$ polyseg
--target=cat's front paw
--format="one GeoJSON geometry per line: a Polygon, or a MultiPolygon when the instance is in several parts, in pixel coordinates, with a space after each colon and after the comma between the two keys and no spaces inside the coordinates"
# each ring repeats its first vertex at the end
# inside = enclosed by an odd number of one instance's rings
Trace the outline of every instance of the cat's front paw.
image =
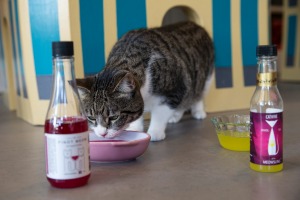
{"type": "Polygon", "coordinates": [[[195,119],[205,119],[207,116],[206,112],[202,110],[201,111],[197,110],[199,111],[193,111],[193,109],[191,113],[192,115],[195,119]]]}
{"type": "Polygon", "coordinates": [[[152,129],[151,131],[149,128],[148,133],[148,135],[149,133],[151,137],[151,141],[159,141],[164,140],[166,136],[165,132],[160,130],[156,130],[152,129]]]}

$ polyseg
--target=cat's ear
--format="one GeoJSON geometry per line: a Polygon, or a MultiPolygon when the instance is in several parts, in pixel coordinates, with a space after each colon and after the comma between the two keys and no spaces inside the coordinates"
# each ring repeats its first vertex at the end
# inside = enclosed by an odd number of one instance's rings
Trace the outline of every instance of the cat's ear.
{"type": "Polygon", "coordinates": [[[136,83],[134,78],[132,74],[128,73],[126,73],[119,81],[114,90],[115,91],[123,92],[125,93],[129,93],[135,90],[136,86],[136,83]]]}
{"type": "Polygon", "coordinates": [[[79,94],[82,99],[84,99],[88,94],[89,96],[90,92],[92,86],[94,82],[95,77],[85,77],[87,78],[80,79],[76,79],[76,82],[79,94]]]}

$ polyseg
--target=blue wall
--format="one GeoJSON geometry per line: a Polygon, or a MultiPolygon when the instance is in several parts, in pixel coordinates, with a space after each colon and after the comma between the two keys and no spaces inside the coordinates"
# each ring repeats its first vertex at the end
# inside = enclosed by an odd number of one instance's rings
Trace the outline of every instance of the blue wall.
{"type": "Polygon", "coordinates": [[[219,88],[229,88],[233,86],[232,73],[232,57],[231,34],[231,19],[230,0],[213,0],[213,39],[215,47],[215,65],[216,87],[219,88]]]}
{"type": "Polygon", "coordinates": [[[125,0],[127,1],[121,0],[116,0],[117,20],[117,30],[118,38],[121,38],[124,34],[130,30],[138,28],[145,28],[147,27],[146,16],[147,16],[146,9],[146,0],[125,0]]]}
{"type": "MultiPolygon", "coordinates": [[[[39,95],[39,99],[49,99],[51,94],[52,80],[52,61],[51,42],[60,40],[59,32],[57,0],[29,0],[29,9],[34,59],[39,95]]],[[[90,0],[88,1],[79,1],[80,5],[80,17],[84,71],[85,76],[91,75],[97,73],[104,67],[105,63],[104,21],[103,12],[103,0],[90,0]]],[[[216,82],[217,88],[228,88],[233,87],[232,64],[231,27],[231,13],[230,8],[231,0],[212,0],[213,34],[213,38],[215,45],[216,56],[215,60],[216,72],[216,82]]],[[[242,58],[244,74],[244,85],[247,86],[255,85],[256,64],[255,49],[258,44],[258,0],[243,0],[241,3],[241,18],[242,58]]],[[[116,0],[117,22],[117,39],[123,36],[127,31],[138,28],[143,28],[147,27],[146,15],[146,0],[116,0]]],[[[20,74],[22,78],[22,84],[17,81],[17,94],[20,95],[22,90],[25,97],[27,98],[27,92],[26,87],[21,88],[21,85],[26,86],[25,81],[24,70],[20,39],[18,15],[16,11],[18,6],[16,0],[9,0],[11,19],[16,19],[10,22],[16,25],[16,31],[12,25],[11,30],[13,36],[13,56],[16,78],[20,74]],[[15,7],[11,6],[13,2],[15,7]]],[[[291,51],[289,51],[292,57],[294,47],[290,47],[291,51]]],[[[295,23],[292,18],[291,24],[295,23]]],[[[291,45],[296,43],[291,42],[291,45]]]]}
{"type": "Polygon", "coordinates": [[[2,19],[0,22],[0,78],[1,76],[0,83],[0,93],[1,91],[5,91],[7,90],[7,86],[6,71],[5,61],[4,52],[3,42],[2,33],[2,19]]]}
{"type": "Polygon", "coordinates": [[[16,79],[16,83],[17,93],[18,96],[21,96],[21,89],[24,98],[28,98],[25,76],[24,72],[23,57],[22,58],[21,44],[19,26],[19,20],[18,11],[17,13],[18,7],[17,0],[9,0],[9,7],[11,30],[13,53],[13,63],[15,71],[15,75],[17,78],[20,74],[21,80],[21,84],[19,79],[16,79]]]}
{"type": "MultiPolygon", "coordinates": [[[[104,67],[105,63],[105,53],[104,30],[103,3],[103,0],[91,0],[87,1],[80,1],[80,13],[81,31],[81,35],[83,54],[84,72],[85,76],[86,76],[98,73],[104,67]]],[[[117,37],[119,38],[128,31],[134,29],[147,27],[146,20],[146,4],[145,0],[116,0],[117,20],[117,37]]]]}
{"type": "Polygon", "coordinates": [[[87,1],[80,1],[80,15],[81,31],[82,51],[84,67],[84,75],[86,76],[98,73],[105,65],[105,53],[104,32],[104,28],[103,5],[103,0],[89,0],[87,1]]]}
{"type": "MultiPolygon", "coordinates": [[[[19,71],[17,59],[17,47],[16,43],[15,34],[14,25],[15,23],[13,19],[14,19],[13,1],[11,0],[9,0],[9,6],[10,20],[9,24],[10,22],[11,31],[10,29],[12,36],[12,47],[13,53],[12,51],[13,60],[13,64],[15,73],[15,77],[18,77],[19,75],[19,71]]],[[[18,78],[16,78],[16,85],[17,95],[20,96],[21,96],[21,86],[18,78]]]]}
{"type": "Polygon", "coordinates": [[[24,98],[28,98],[27,89],[25,78],[24,69],[23,59],[21,47],[21,41],[20,37],[19,22],[18,9],[18,5],[17,0],[14,0],[14,10],[15,16],[16,34],[17,35],[16,42],[17,47],[16,45],[16,49],[18,53],[18,57],[20,69],[21,79],[22,83],[21,85],[23,92],[23,94],[24,98]]]}
{"type": "Polygon", "coordinates": [[[242,1],[241,2],[241,7],[240,11],[241,19],[241,28],[242,50],[242,56],[244,75],[244,85],[247,86],[251,86],[256,84],[257,63],[256,58],[256,48],[258,44],[258,8],[258,0],[252,0],[244,1],[246,0],[242,1]]]}
{"type": "MultiPolygon", "coordinates": [[[[213,38],[215,45],[215,56],[216,78],[216,88],[228,88],[233,87],[232,66],[231,26],[231,13],[230,8],[231,0],[213,0],[213,38]]],[[[242,56],[244,79],[244,86],[252,86],[256,84],[256,74],[257,70],[256,63],[256,47],[258,44],[258,0],[245,1],[241,1],[240,16],[241,14],[241,38],[242,56]]]]}
{"type": "Polygon", "coordinates": [[[288,34],[287,40],[288,38],[287,45],[287,49],[286,54],[287,52],[286,59],[286,63],[287,67],[293,67],[294,65],[295,59],[295,55],[297,36],[297,17],[296,15],[292,15],[288,17],[288,30],[287,34],[288,34]]]}
{"type": "Polygon", "coordinates": [[[51,95],[52,81],[52,41],[59,41],[60,39],[59,32],[58,15],[57,0],[45,0],[41,1],[33,0],[29,0],[29,8],[31,29],[31,33],[35,67],[36,73],[38,90],[40,99],[49,99],[51,95]]]}

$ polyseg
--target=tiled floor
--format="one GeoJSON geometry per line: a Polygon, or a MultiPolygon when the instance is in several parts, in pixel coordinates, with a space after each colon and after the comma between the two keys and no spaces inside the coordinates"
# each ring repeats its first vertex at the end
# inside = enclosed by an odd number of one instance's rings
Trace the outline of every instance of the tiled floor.
{"type": "MultiPolygon", "coordinates": [[[[66,190],[52,188],[48,183],[45,177],[43,127],[33,126],[17,118],[14,112],[10,112],[4,109],[1,101],[0,108],[0,199],[6,200],[15,199],[25,200],[62,199],[88,199],[99,200],[120,199],[125,200],[130,199],[149,199],[153,200],[160,199],[185,200],[199,199],[210,200],[218,199],[231,200],[269,200],[300,200],[300,133],[298,127],[300,123],[300,84],[284,83],[279,86],[285,104],[284,121],[284,168],[282,172],[270,174],[254,172],[249,167],[249,152],[233,152],[220,147],[209,118],[220,113],[210,113],[207,119],[200,121],[194,120],[187,116],[178,124],[169,125],[167,131],[167,139],[161,142],[152,142],[145,154],[134,161],[121,163],[108,164],[92,163],[92,174],[88,185],[80,188],[66,190]]],[[[248,113],[248,110],[240,110],[226,113],[248,113]]]]}

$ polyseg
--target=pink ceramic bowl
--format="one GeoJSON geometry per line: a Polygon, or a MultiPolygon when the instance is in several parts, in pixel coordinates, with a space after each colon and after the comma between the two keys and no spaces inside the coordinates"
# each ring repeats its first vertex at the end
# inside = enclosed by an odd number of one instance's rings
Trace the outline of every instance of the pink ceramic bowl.
{"type": "Polygon", "coordinates": [[[150,141],[150,137],[147,133],[131,131],[123,131],[120,135],[112,139],[101,138],[96,136],[92,131],[90,134],[90,157],[91,161],[100,162],[118,162],[132,160],[142,155],[146,150],[148,146],[150,141]]]}

